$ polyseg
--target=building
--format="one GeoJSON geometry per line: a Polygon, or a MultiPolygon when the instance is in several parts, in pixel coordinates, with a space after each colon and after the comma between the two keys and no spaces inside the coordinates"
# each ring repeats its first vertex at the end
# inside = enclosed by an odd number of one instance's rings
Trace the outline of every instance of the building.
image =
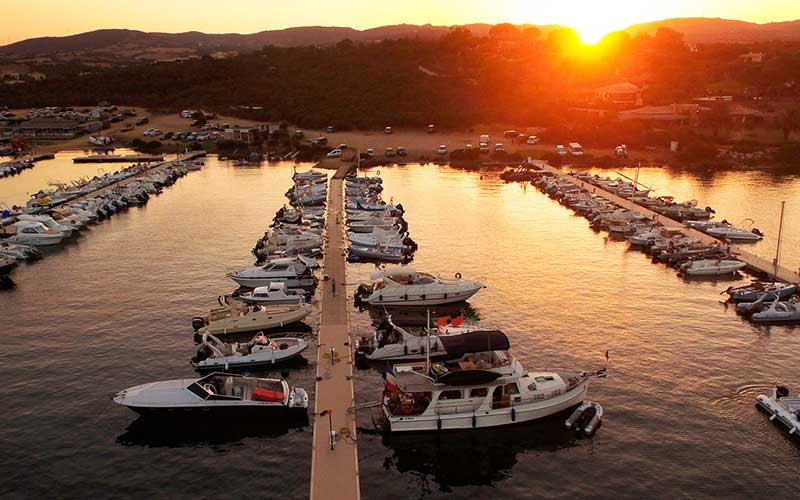
{"type": "Polygon", "coordinates": [[[251,144],[257,142],[260,136],[258,128],[247,128],[235,127],[233,128],[228,128],[224,130],[224,139],[232,141],[241,142],[247,144],[251,144]]]}
{"type": "Polygon", "coordinates": [[[761,52],[754,52],[750,51],[750,52],[738,56],[742,61],[747,63],[756,64],[762,63],[765,55],[765,53],[761,52]]]}
{"type": "Polygon", "coordinates": [[[593,90],[595,97],[608,104],[621,105],[642,106],[643,102],[642,95],[643,89],[629,82],[622,82],[600,87],[593,90]]]}
{"type": "Polygon", "coordinates": [[[619,112],[616,117],[621,121],[636,120],[664,125],[681,126],[686,125],[695,126],[699,123],[700,105],[696,104],[676,104],[678,103],[664,106],[647,106],[619,112]]]}
{"type": "Polygon", "coordinates": [[[13,129],[14,135],[30,138],[53,139],[61,139],[74,138],[81,134],[83,130],[80,123],[76,121],[57,118],[35,118],[22,123],[18,125],[13,129]]]}

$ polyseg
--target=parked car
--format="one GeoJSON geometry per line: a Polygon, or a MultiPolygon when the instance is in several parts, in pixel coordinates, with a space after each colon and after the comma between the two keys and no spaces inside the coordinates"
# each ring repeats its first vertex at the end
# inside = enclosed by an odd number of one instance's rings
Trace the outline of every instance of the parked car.
{"type": "Polygon", "coordinates": [[[375,156],[375,152],[374,149],[370,148],[366,150],[366,153],[367,157],[372,158],[375,156]]]}
{"type": "Polygon", "coordinates": [[[385,126],[384,133],[387,134],[392,134],[393,132],[393,130],[391,126],[387,126],[386,128],[385,126]]]}
{"type": "Polygon", "coordinates": [[[620,144],[622,145],[618,145],[615,149],[615,155],[622,158],[627,157],[627,146],[624,144],[620,144]]]}
{"type": "Polygon", "coordinates": [[[408,155],[407,151],[404,147],[400,146],[402,147],[398,147],[396,151],[398,156],[405,157],[408,155]]]}
{"type": "Polygon", "coordinates": [[[473,149],[473,145],[471,144],[466,144],[465,146],[465,150],[468,151],[474,150],[473,149]]]}
{"type": "Polygon", "coordinates": [[[569,150],[572,156],[583,156],[584,152],[582,147],[579,143],[573,142],[574,143],[569,143],[569,150]]]}
{"type": "Polygon", "coordinates": [[[436,149],[437,154],[442,155],[446,155],[447,153],[447,146],[445,145],[441,145],[436,149]]]}
{"type": "Polygon", "coordinates": [[[556,151],[559,156],[565,156],[567,155],[567,151],[565,147],[564,146],[559,144],[559,145],[556,146],[556,151]]]}
{"type": "Polygon", "coordinates": [[[347,144],[342,143],[337,146],[336,149],[344,150],[348,148],[347,144]]]}
{"type": "Polygon", "coordinates": [[[138,126],[144,125],[149,123],[149,118],[147,117],[143,117],[139,119],[134,123],[138,126]]]}
{"type": "Polygon", "coordinates": [[[169,140],[173,138],[174,134],[173,132],[166,132],[162,137],[162,139],[167,140],[169,140]]]}
{"type": "Polygon", "coordinates": [[[526,143],[529,145],[534,145],[538,143],[539,143],[540,139],[538,136],[532,135],[527,138],[526,143]]]}
{"type": "Polygon", "coordinates": [[[489,153],[490,150],[488,144],[486,143],[482,143],[479,145],[479,149],[480,153],[489,153]]]}
{"type": "Polygon", "coordinates": [[[487,134],[485,134],[480,136],[479,143],[488,145],[490,138],[491,137],[487,134]]]}
{"type": "Polygon", "coordinates": [[[313,139],[312,138],[311,143],[312,145],[321,146],[327,145],[328,141],[326,137],[321,137],[313,139]]]}
{"type": "Polygon", "coordinates": [[[496,143],[494,147],[495,152],[501,152],[505,151],[503,143],[496,143]]]}
{"type": "Polygon", "coordinates": [[[333,125],[329,125],[326,129],[326,132],[329,133],[334,133],[336,130],[334,126],[333,125]]]}
{"type": "Polygon", "coordinates": [[[513,139],[520,135],[521,134],[517,131],[514,130],[504,131],[504,137],[507,138],[513,139]]]}
{"type": "Polygon", "coordinates": [[[434,133],[435,131],[435,127],[433,124],[429,124],[427,128],[427,133],[434,133]]]}
{"type": "Polygon", "coordinates": [[[387,147],[385,151],[385,156],[388,157],[393,157],[395,156],[395,152],[393,148],[389,147],[387,147]]]}
{"type": "Polygon", "coordinates": [[[331,150],[326,156],[329,158],[341,158],[342,154],[342,150],[338,148],[331,150]]]}

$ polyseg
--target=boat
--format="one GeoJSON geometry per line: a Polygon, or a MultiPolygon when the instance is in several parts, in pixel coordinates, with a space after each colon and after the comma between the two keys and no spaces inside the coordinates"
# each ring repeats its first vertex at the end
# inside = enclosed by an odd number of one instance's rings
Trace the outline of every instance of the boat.
{"type": "Polygon", "coordinates": [[[14,258],[0,255],[0,275],[5,275],[9,273],[17,264],[17,260],[14,258]]]}
{"type": "Polygon", "coordinates": [[[456,380],[456,384],[450,384],[435,377],[413,371],[387,373],[381,408],[390,432],[434,431],[496,427],[527,422],[556,414],[582,403],[588,391],[590,379],[596,373],[576,372],[557,372],[499,373],[483,370],[492,374],[483,378],[475,377],[476,384],[466,380],[456,380]]]}
{"type": "Polygon", "coordinates": [[[48,229],[42,222],[35,221],[21,221],[13,224],[17,233],[9,238],[11,242],[25,245],[40,246],[46,246],[59,244],[65,239],[65,235],[62,231],[48,229]]]}
{"type": "Polygon", "coordinates": [[[66,238],[73,236],[78,228],[72,225],[66,225],[60,224],[51,217],[43,215],[36,215],[24,214],[17,217],[21,221],[33,221],[42,223],[46,227],[51,230],[56,230],[62,232],[66,238]]]}
{"type": "Polygon", "coordinates": [[[42,253],[33,246],[12,243],[5,241],[0,241],[0,255],[18,260],[34,260],[42,257],[42,253]]]}
{"type": "Polygon", "coordinates": [[[248,288],[264,287],[274,283],[285,283],[286,287],[290,289],[312,287],[317,284],[317,279],[314,275],[313,268],[317,267],[317,263],[311,259],[299,255],[295,257],[287,257],[269,260],[265,265],[246,268],[226,275],[241,286],[248,288]]]}
{"type": "Polygon", "coordinates": [[[449,280],[418,272],[411,268],[396,267],[388,269],[372,272],[370,285],[362,284],[357,288],[355,295],[358,302],[370,305],[404,306],[421,305],[435,305],[465,301],[485,287],[482,283],[472,280],[464,280],[460,273],[456,273],[454,280],[449,280]]]}
{"type": "Polygon", "coordinates": [[[736,302],[752,302],[758,300],[759,297],[766,293],[776,294],[780,300],[793,295],[798,289],[798,285],[780,282],[753,282],[753,283],[735,288],[730,287],[723,293],[728,293],[731,301],[736,302]]]}
{"type": "Polygon", "coordinates": [[[730,241],[747,242],[756,242],[763,239],[763,235],[755,232],[756,229],[749,231],[728,226],[708,227],[705,232],[710,235],[719,238],[723,238],[730,241]]]}
{"type": "Polygon", "coordinates": [[[311,307],[306,304],[272,306],[250,305],[234,303],[229,297],[219,297],[218,302],[223,307],[212,309],[207,316],[200,316],[192,318],[192,326],[196,333],[203,329],[205,333],[210,333],[216,335],[249,332],[281,327],[301,321],[311,313],[311,307]]]}
{"type": "Polygon", "coordinates": [[[238,298],[249,304],[282,303],[286,303],[301,304],[305,302],[305,295],[296,293],[290,293],[287,289],[285,282],[274,282],[264,287],[257,287],[251,292],[240,294],[238,298]]]}
{"type": "Polygon", "coordinates": [[[198,379],[180,379],[154,382],[132,387],[119,392],[113,397],[113,401],[141,415],[149,417],[194,417],[198,416],[215,417],[248,417],[289,416],[294,413],[304,415],[308,407],[308,395],[304,389],[297,387],[290,387],[285,380],[249,377],[237,374],[213,373],[198,379]]]}
{"type": "Polygon", "coordinates": [[[269,338],[261,332],[248,342],[244,343],[225,343],[215,336],[208,333],[203,334],[196,356],[192,360],[192,364],[198,371],[210,371],[222,369],[226,371],[230,369],[267,367],[288,361],[300,355],[308,346],[308,342],[304,339],[292,337],[283,337],[269,338]]]}
{"type": "Polygon", "coordinates": [[[572,414],[565,422],[565,427],[569,429],[573,429],[578,432],[582,433],[587,436],[593,434],[602,423],[603,409],[598,403],[590,401],[586,401],[576,408],[572,414]]]}
{"type": "Polygon", "coordinates": [[[427,330],[420,335],[415,335],[393,323],[388,317],[386,323],[377,329],[371,338],[363,337],[356,342],[356,357],[358,361],[362,359],[378,362],[392,362],[424,359],[455,358],[466,353],[490,350],[508,350],[511,346],[503,331],[482,329],[478,326],[452,327],[434,331],[427,330]]]}
{"type": "Polygon", "coordinates": [[[403,262],[411,260],[410,252],[410,248],[406,247],[400,248],[395,248],[378,246],[370,247],[352,244],[348,246],[349,260],[354,261],[369,260],[373,260],[389,262],[403,262]]]}
{"type": "Polygon", "coordinates": [[[680,268],[682,273],[687,276],[717,276],[731,274],[746,267],[746,263],[737,260],[729,259],[703,259],[684,263],[680,268]]]}
{"type": "Polygon", "coordinates": [[[773,390],[771,396],[763,395],[756,396],[756,406],[770,415],[769,420],[780,423],[787,428],[789,435],[797,437],[800,436],[800,397],[790,397],[788,389],[784,386],[776,386],[773,390]]]}
{"type": "Polygon", "coordinates": [[[767,308],[759,312],[755,312],[750,316],[750,320],[757,323],[800,323],[800,302],[796,301],[789,301],[785,302],[777,301],[773,301],[767,308]]]}

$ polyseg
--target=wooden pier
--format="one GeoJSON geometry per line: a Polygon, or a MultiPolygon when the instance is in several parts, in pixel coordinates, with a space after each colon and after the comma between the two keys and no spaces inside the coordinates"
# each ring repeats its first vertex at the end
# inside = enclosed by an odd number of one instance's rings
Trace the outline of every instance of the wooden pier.
{"type": "Polygon", "coordinates": [[[99,154],[98,155],[94,155],[78,157],[73,158],[73,163],[147,163],[164,161],[164,155],[121,155],[99,154]]]}
{"type": "MultiPolygon", "coordinates": [[[[655,212],[651,210],[587,182],[583,181],[556,168],[543,161],[536,161],[535,165],[543,170],[551,173],[560,179],[568,181],[587,190],[592,193],[629,210],[643,214],[655,219],[665,227],[672,230],[679,230],[685,234],[697,238],[706,245],[722,245],[727,244],[719,239],[695,229],[689,228],[680,222],[655,212]]],[[[771,277],[775,273],[777,279],[789,283],[800,283],[800,273],[791,270],[779,265],[776,274],[773,262],[757,255],[748,250],[744,246],[731,244],[730,247],[731,251],[738,259],[747,264],[748,269],[758,274],[766,275],[771,277]]]]}
{"type": "Polygon", "coordinates": [[[345,165],[338,168],[329,185],[325,234],[324,273],[317,357],[317,378],[315,395],[310,496],[311,500],[356,500],[360,499],[353,377],[353,361],[347,304],[345,244],[343,231],[345,214],[344,206],[343,179],[351,166],[345,165]],[[336,433],[332,446],[331,430],[336,433]]]}

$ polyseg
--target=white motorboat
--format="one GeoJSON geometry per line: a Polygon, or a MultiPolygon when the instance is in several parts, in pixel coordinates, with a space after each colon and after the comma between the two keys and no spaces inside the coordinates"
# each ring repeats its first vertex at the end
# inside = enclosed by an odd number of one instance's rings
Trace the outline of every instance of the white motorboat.
{"type": "Polygon", "coordinates": [[[192,417],[197,416],[236,417],[288,416],[294,413],[304,415],[308,407],[308,396],[304,388],[290,387],[285,380],[258,378],[226,373],[214,373],[198,379],[182,379],[154,382],[128,388],[116,394],[113,398],[114,402],[124,406],[141,415],[151,417],[192,417]]]}
{"type": "Polygon", "coordinates": [[[272,283],[284,282],[289,289],[312,287],[316,285],[317,279],[314,275],[312,267],[316,267],[316,262],[300,255],[295,257],[287,257],[268,261],[265,265],[246,268],[227,275],[242,287],[252,288],[268,286],[272,283]]]}
{"type": "Polygon", "coordinates": [[[762,234],[755,232],[755,229],[751,231],[740,229],[724,225],[706,228],[705,232],[710,235],[719,238],[723,238],[731,241],[746,242],[756,242],[764,238],[762,234]]]}
{"type": "Polygon", "coordinates": [[[13,224],[16,230],[16,234],[8,239],[9,241],[25,245],[42,246],[46,246],[59,244],[65,239],[65,235],[62,231],[48,229],[42,222],[32,221],[21,221],[13,224]]]}
{"type": "Polygon", "coordinates": [[[372,217],[365,220],[352,222],[348,223],[349,232],[358,233],[372,233],[376,228],[384,231],[390,231],[395,230],[401,227],[398,219],[391,217],[372,217]]]}
{"type": "Polygon", "coordinates": [[[355,294],[358,301],[371,305],[388,306],[437,305],[465,301],[485,287],[481,282],[462,279],[460,273],[456,273],[454,280],[449,280],[418,272],[411,268],[397,267],[373,272],[371,276],[372,281],[370,285],[360,284],[355,294]]]}
{"type": "Polygon", "coordinates": [[[407,249],[410,247],[406,243],[408,237],[408,233],[400,233],[396,231],[385,231],[377,229],[370,233],[357,233],[349,232],[348,237],[351,243],[363,247],[379,247],[393,249],[407,249]]]}
{"type": "Polygon", "coordinates": [[[51,217],[43,215],[34,215],[24,214],[17,217],[21,221],[34,221],[42,223],[46,227],[51,230],[56,230],[62,232],[67,239],[77,232],[75,227],[60,224],[51,217]]]}
{"type": "Polygon", "coordinates": [[[386,383],[382,396],[382,410],[391,432],[432,431],[494,427],[527,422],[558,413],[582,403],[588,391],[590,378],[595,375],[582,372],[559,372],[499,373],[491,368],[483,369],[470,367],[465,370],[470,376],[452,377],[452,385],[432,374],[423,374],[413,371],[387,374],[386,383]]]}
{"type": "Polygon", "coordinates": [[[270,306],[238,304],[231,301],[229,297],[220,297],[218,301],[222,307],[211,310],[208,316],[200,316],[192,318],[192,326],[196,333],[205,328],[204,333],[210,333],[216,335],[258,331],[281,327],[301,321],[311,313],[311,306],[306,304],[288,305],[274,305],[270,306]]]}
{"type": "Polygon", "coordinates": [[[731,302],[752,302],[757,300],[764,294],[775,294],[780,299],[788,297],[795,293],[798,289],[798,285],[794,284],[779,282],[754,282],[750,284],[736,288],[730,287],[724,292],[729,294],[731,302]]]}
{"type": "Polygon", "coordinates": [[[737,260],[729,259],[703,259],[684,263],[681,267],[681,271],[684,275],[691,276],[717,276],[731,274],[746,267],[746,263],[737,260]]]}
{"type": "Polygon", "coordinates": [[[763,395],[757,396],[755,405],[770,415],[769,420],[774,422],[778,422],[785,426],[788,430],[789,434],[796,437],[800,436],[800,397],[790,397],[788,388],[782,386],[778,386],[773,389],[771,396],[763,395]]]}
{"type": "Polygon", "coordinates": [[[288,361],[300,355],[308,346],[308,342],[304,339],[292,337],[285,337],[269,338],[261,332],[247,343],[225,343],[218,338],[208,333],[204,334],[198,347],[197,354],[192,360],[192,365],[199,371],[209,371],[225,369],[268,367],[280,363],[288,361]]]}
{"type": "Polygon", "coordinates": [[[239,298],[243,301],[249,304],[289,303],[300,304],[305,302],[305,295],[298,293],[293,293],[287,290],[286,282],[275,282],[263,287],[257,287],[251,292],[240,294],[239,298]]]}
{"type": "Polygon", "coordinates": [[[478,327],[451,327],[425,332],[421,335],[415,335],[391,322],[390,317],[385,327],[376,330],[371,338],[362,337],[356,344],[356,357],[372,361],[383,361],[390,362],[416,360],[427,358],[453,358],[464,354],[486,350],[509,350],[510,344],[504,333],[498,330],[485,330],[478,327]]]}
{"type": "Polygon", "coordinates": [[[34,247],[29,245],[17,244],[6,241],[0,241],[0,255],[18,260],[34,260],[42,257],[42,253],[34,247]]]}
{"type": "Polygon", "coordinates": [[[753,321],[759,323],[800,323],[800,304],[796,301],[789,301],[785,302],[777,301],[773,301],[767,308],[759,312],[754,313],[749,317],[753,321]]]}
{"type": "Polygon", "coordinates": [[[400,248],[393,248],[377,246],[369,247],[352,244],[348,247],[349,256],[350,260],[354,261],[367,260],[374,260],[388,262],[403,262],[411,259],[410,253],[410,248],[406,247],[400,248]]]}

